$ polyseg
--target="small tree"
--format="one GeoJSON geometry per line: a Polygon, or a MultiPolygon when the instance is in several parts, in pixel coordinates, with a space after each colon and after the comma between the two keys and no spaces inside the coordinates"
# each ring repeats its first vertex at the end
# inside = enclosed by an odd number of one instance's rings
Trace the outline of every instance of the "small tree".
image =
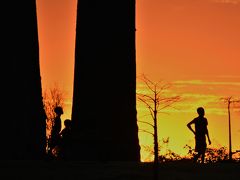
{"type": "MultiPolygon", "coordinates": [[[[157,117],[159,112],[164,109],[170,107],[172,107],[172,105],[180,100],[180,96],[176,96],[168,97],[164,96],[164,91],[170,88],[170,84],[161,84],[161,81],[157,82],[152,81],[144,75],[143,74],[140,78],[146,87],[146,89],[149,91],[146,93],[137,92],[137,96],[138,100],[144,104],[148,109],[152,118],[153,122],[154,123],[150,123],[143,121],[137,121],[143,123],[150,125],[153,128],[154,132],[152,133],[145,130],[142,131],[147,132],[153,135],[154,141],[154,163],[156,168],[158,167],[159,152],[158,143],[158,136],[157,117]]],[[[157,170],[156,170],[155,179],[157,179],[157,170]]]]}
{"type": "MultiPolygon", "coordinates": [[[[170,149],[169,150],[168,144],[169,146],[170,138],[168,137],[166,138],[162,138],[162,140],[158,142],[159,148],[160,149],[164,148],[165,146],[165,153],[162,153],[158,158],[159,162],[163,162],[161,163],[167,162],[178,161],[182,159],[182,157],[178,154],[174,152],[170,149]]],[[[152,147],[148,145],[149,146],[144,146],[142,147],[146,150],[145,151],[149,152],[150,155],[154,155],[154,151],[152,147]]]]}
{"type": "MultiPolygon", "coordinates": [[[[62,92],[57,84],[54,84],[53,88],[47,89],[43,92],[43,99],[44,107],[46,114],[47,118],[46,123],[46,128],[47,142],[48,144],[49,140],[53,124],[53,119],[54,121],[55,115],[54,108],[58,106],[64,107],[64,96],[63,92],[62,92]]],[[[48,145],[47,143],[47,147],[48,149],[48,145]]]]}
{"type": "MultiPolygon", "coordinates": [[[[214,163],[227,161],[228,157],[227,148],[223,146],[222,147],[216,148],[212,147],[214,148],[207,148],[206,151],[206,156],[205,154],[206,159],[206,163],[214,163]]],[[[184,159],[192,159],[196,154],[195,150],[189,145],[187,144],[183,147],[186,149],[188,149],[187,157],[184,157],[184,159]]]]}

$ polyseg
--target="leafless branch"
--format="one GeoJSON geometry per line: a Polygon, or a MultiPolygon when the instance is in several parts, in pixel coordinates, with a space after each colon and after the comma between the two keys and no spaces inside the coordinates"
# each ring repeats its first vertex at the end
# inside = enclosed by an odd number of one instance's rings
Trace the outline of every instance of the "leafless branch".
{"type": "Polygon", "coordinates": [[[148,99],[153,101],[154,103],[154,98],[148,95],[139,93],[136,93],[137,95],[143,98],[148,98],[148,99]]]}
{"type": "Polygon", "coordinates": [[[148,88],[150,90],[153,92],[154,92],[154,89],[153,90],[152,85],[154,87],[155,85],[152,81],[147,78],[145,74],[142,74],[142,76],[140,78],[145,84],[148,88]]]}
{"type": "Polygon", "coordinates": [[[54,109],[56,106],[62,106],[63,108],[64,102],[64,94],[62,90],[61,91],[57,84],[55,84],[52,88],[44,90],[43,95],[43,99],[44,109],[46,113],[47,117],[46,127],[47,129],[47,134],[48,136],[50,131],[51,131],[53,123],[53,119],[55,118],[55,114],[54,109]]]}
{"type": "Polygon", "coordinates": [[[221,100],[225,103],[239,103],[240,101],[239,99],[236,99],[231,96],[227,97],[220,98],[220,100],[221,100]]]}
{"type": "Polygon", "coordinates": [[[150,125],[152,127],[154,127],[154,125],[145,121],[139,121],[138,119],[138,122],[150,125]]]}
{"type": "Polygon", "coordinates": [[[144,103],[147,107],[153,111],[154,111],[154,110],[149,103],[144,100],[146,99],[143,99],[140,97],[137,99],[144,103]]]}
{"type": "Polygon", "coordinates": [[[148,108],[150,112],[152,119],[154,119],[154,114],[152,109],[148,108]]]}
{"type": "Polygon", "coordinates": [[[170,84],[164,84],[160,86],[160,81],[156,83],[155,83],[147,78],[144,74],[141,78],[148,90],[149,90],[153,93],[151,95],[145,94],[137,94],[138,96],[138,100],[142,102],[149,110],[153,120],[153,124],[143,121],[137,121],[150,125],[152,128],[153,126],[154,133],[141,129],[140,131],[148,133],[154,136],[154,162],[157,163],[158,163],[158,146],[157,119],[157,113],[161,112],[159,110],[159,106],[162,105],[162,109],[161,107],[160,110],[164,109],[165,108],[170,107],[176,102],[180,100],[180,96],[168,97],[162,97],[164,90],[168,89],[170,86],[170,84]],[[150,101],[151,103],[148,102],[150,101]]]}
{"type": "Polygon", "coordinates": [[[140,132],[144,132],[152,135],[153,137],[154,135],[154,133],[152,133],[146,130],[140,129],[139,130],[140,132]]]}

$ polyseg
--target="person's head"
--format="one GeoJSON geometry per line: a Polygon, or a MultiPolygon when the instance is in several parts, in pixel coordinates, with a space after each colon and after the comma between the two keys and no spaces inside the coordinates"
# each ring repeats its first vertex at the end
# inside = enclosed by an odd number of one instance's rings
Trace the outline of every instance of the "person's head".
{"type": "Polygon", "coordinates": [[[64,122],[65,127],[67,128],[71,127],[71,120],[70,119],[66,119],[64,122]]]}
{"type": "Polygon", "coordinates": [[[63,113],[63,108],[59,106],[57,106],[56,108],[55,106],[54,112],[58,115],[62,115],[63,113]]]}
{"type": "Polygon", "coordinates": [[[199,107],[198,109],[197,107],[197,112],[199,115],[199,116],[203,117],[205,114],[204,108],[203,107],[199,107]]]}

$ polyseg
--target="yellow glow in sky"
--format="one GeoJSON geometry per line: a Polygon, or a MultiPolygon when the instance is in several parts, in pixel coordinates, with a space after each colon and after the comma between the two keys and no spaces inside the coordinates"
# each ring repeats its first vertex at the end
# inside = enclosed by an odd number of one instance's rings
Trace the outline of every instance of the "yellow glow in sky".
{"type": "MultiPolygon", "coordinates": [[[[180,95],[182,100],[175,105],[176,109],[170,108],[164,109],[163,113],[159,113],[158,120],[159,140],[169,137],[169,148],[178,153],[185,154],[183,147],[185,144],[194,145],[194,138],[192,133],[187,129],[186,124],[196,117],[196,108],[200,106],[204,107],[206,111],[206,117],[209,123],[209,131],[213,147],[224,146],[228,147],[228,127],[227,106],[219,98],[230,96],[240,99],[240,38],[239,34],[240,30],[240,1],[236,0],[227,1],[221,0],[136,0],[136,47],[137,75],[144,73],[153,81],[157,81],[162,80],[167,83],[170,82],[173,86],[164,94],[168,96],[180,95]]],[[[76,8],[77,4],[77,0],[37,0],[37,8],[39,35],[40,51],[40,64],[43,89],[51,88],[56,82],[66,94],[64,114],[62,119],[71,118],[71,112],[75,39],[76,8]]],[[[240,148],[240,104],[235,104],[232,109],[231,113],[232,117],[232,139],[233,151],[240,148]]],[[[142,160],[148,160],[148,152],[144,151],[143,145],[152,145],[153,141],[151,135],[143,132],[139,132],[142,160]]],[[[146,107],[137,102],[138,120],[145,121],[152,123],[146,107]]],[[[139,129],[146,129],[151,131],[151,128],[138,122],[139,129]]],[[[137,86],[139,92],[143,86],[137,78],[137,86]]]]}

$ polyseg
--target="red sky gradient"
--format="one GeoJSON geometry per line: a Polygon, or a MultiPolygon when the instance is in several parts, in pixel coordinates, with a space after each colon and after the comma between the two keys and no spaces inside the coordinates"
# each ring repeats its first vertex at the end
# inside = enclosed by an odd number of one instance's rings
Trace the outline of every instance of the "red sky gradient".
{"type": "MultiPolygon", "coordinates": [[[[159,139],[170,137],[169,147],[174,151],[182,154],[186,153],[182,147],[187,143],[193,146],[194,142],[193,134],[187,129],[186,124],[196,116],[196,107],[203,106],[206,111],[206,116],[209,122],[209,132],[212,139],[212,147],[224,146],[228,147],[228,129],[226,105],[218,99],[222,97],[231,96],[240,99],[240,73],[239,69],[240,63],[240,0],[136,0],[136,29],[137,75],[144,73],[153,81],[163,80],[163,82],[172,83],[172,87],[164,94],[169,95],[181,95],[182,101],[175,104],[177,109],[165,109],[164,112],[169,114],[159,114],[159,139]]],[[[75,37],[76,10],[77,0],[37,0],[37,5],[40,51],[40,64],[43,90],[52,87],[56,82],[62,90],[66,92],[65,113],[62,119],[71,118],[71,105],[72,95],[75,37]]],[[[234,109],[232,109],[232,138],[233,150],[240,149],[240,105],[236,104],[234,109]]],[[[151,122],[150,116],[144,116],[149,113],[145,107],[138,103],[138,120],[151,122]]],[[[152,136],[141,132],[139,135],[141,145],[152,145],[152,136]]],[[[142,146],[142,161],[148,160],[148,154],[142,146]]],[[[139,129],[148,129],[145,125],[139,123],[139,129]]],[[[138,91],[142,91],[142,83],[138,82],[138,91]]]]}

